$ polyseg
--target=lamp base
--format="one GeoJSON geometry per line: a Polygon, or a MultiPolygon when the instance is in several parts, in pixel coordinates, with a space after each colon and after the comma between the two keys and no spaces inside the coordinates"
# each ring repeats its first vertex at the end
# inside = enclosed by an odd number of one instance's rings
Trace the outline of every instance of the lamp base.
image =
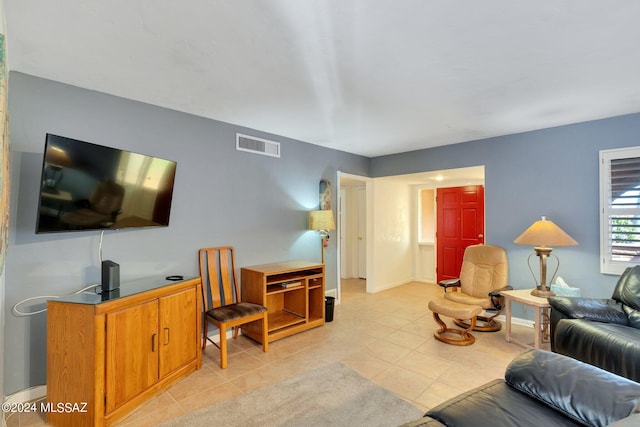
{"type": "Polygon", "coordinates": [[[551,296],[555,296],[555,293],[550,290],[546,288],[536,287],[538,288],[531,290],[531,295],[538,297],[545,298],[547,298],[551,296]]]}

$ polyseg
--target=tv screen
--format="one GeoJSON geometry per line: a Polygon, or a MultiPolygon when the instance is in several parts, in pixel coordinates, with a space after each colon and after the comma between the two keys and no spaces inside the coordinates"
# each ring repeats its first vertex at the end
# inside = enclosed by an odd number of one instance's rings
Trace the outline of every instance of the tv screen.
{"type": "Polygon", "coordinates": [[[41,184],[37,218],[36,233],[41,233],[130,228],[135,227],[160,227],[169,225],[169,221],[176,166],[176,162],[55,135],[47,134],[41,178],[41,184]]]}

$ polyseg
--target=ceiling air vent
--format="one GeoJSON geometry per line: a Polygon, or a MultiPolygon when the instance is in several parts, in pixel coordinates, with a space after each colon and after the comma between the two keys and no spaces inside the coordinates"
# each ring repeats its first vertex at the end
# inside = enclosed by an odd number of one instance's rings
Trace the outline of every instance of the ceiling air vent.
{"type": "Polygon", "coordinates": [[[241,134],[236,134],[236,150],[243,151],[280,158],[280,143],[263,139],[241,134]]]}

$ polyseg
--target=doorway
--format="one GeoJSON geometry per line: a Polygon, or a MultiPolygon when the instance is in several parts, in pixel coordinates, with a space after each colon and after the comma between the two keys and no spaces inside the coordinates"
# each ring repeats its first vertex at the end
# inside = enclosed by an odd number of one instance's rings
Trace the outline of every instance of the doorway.
{"type": "Polygon", "coordinates": [[[371,178],[344,173],[339,171],[337,175],[338,189],[337,229],[338,245],[338,266],[336,274],[337,296],[339,302],[341,297],[341,284],[343,280],[359,280],[360,271],[364,271],[364,280],[360,284],[360,288],[367,292],[377,292],[413,281],[434,283],[436,262],[435,243],[432,238],[422,242],[419,236],[420,218],[418,204],[420,189],[433,189],[432,195],[437,188],[473,185],[484,185],[484,165],[461,168],[375,178],[371,178]],[[355,216],[359,217],[365,233],[347,236],[348,221],[355,216]],[[365,188],[362,193],[365,202],[351,203],[359,198],[353,187],[365,188]],[[355,254],[353,238],[360,244],[359,256],[355,254]],[[357,260],[363,260],[364,268],[360,269],[357,260]]]}
{"type": "Polygon", "coordinates": [[[367,263],[367,186],[370,178],[338,172],[339,189],[338,212],[339,263],[338,294],[339,299],[346,298],[366,293],[367,263]]]}

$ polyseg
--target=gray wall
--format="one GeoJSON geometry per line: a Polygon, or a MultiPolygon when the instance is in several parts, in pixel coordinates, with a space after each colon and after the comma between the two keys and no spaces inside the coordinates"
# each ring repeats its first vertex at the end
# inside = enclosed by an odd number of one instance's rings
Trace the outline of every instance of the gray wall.
{"type": "MultiPolygon", "coordinates": [[[[376,177],[481,165],[485,166],[486,233],[487,243],[503,246],[507,251],[510,263],[510,284],[519,289],[534,287],[533,279],[526,263],[532,248],[514,244],[513,240],[543,214],[555,222],[578,242],[580,246],[555,248],[553,252],[561,259],[559,274],[570,284],[581,288],[583,296],[609,297],[618,277],[599,273],[599,181],[598,150],[640,145],[640,114],[629,115],[536,131],[375,158],[371,161],[371,174],[376,177]]],[[[534,257],[532,264],[537,273],[538,260],[534,257]]],[[[516,317],[522,313],[514,311],[516,317]]]]}
{"type": "MultiPolygon", "coordinates": [[[[532,249],[514,244],[512,240],[541,215],[546,215],[576,239],[580,246],[554,249],[562,261],[560,273],[570,284],[581,287],[584,296],[609,297],[617,277],[599,274],[598,150],[640,145],[640,114],[632,115],[370,159],[267,134],[12,72],[10,78],[10,99],[12,164],[10,241],[6,268],[5,375],[4,392],[8,394],[45,382],[46,345],[46,314],[16,318],[8,309],[19,300],[39,295],[62,295],[98,281],[98,232],[39,235],[34,234],[37,194],[46,131],[83,140],[176,160],[178,165],[170,228],[105,232],[103,256],[119,263],[123,280],[152,275],[197,275],[196,249],[203,246],[232,244],[237,247],[238,266],[296,258],[320,261],[319,237],[306,230],[306,212],[317,206],[318,181],[324,177],[336,184],[336,171],[378,177],[485,164],[487,242],[505,247],[509,255],[511,283],[517,288],[532,287],[532,279],[525,262],[532,249]],[[236,131],[282,142],[282,159],[237,152],[234,147],[236,131]]],[[[326,253],[329,289],[336,286],[335,239],[326,253]]],[[[514,316],[532,317],[515,309],[514,316]]],[[[35,301],[32,310],[43,306],[35,301]]]]}
{"type": "MultiPolygon", "coordinates": [[[[35,235],[36,207],[45,136],[46,132],[174,160],[178,163],[170,224],[169,228],[109,231],[104,235],[103,256],[120,264],[122,281],[155,275],[182,274],[188,276],[197,276],[197,249],[204,246],[235,245],[238,266],[294,259],[320,260],[320,239],[315,232],[307,231],[307,212],[318,207],[318,187],[320,179],[327,178],[335,185],[337,170],[369,176],[369,159],[293,140],[25,75],[13,71],[10,76],[10,97],[12,176],[10,239],[6,267],[6,308],[26,298],[42,295],[64,295],[99,281],[98,232],[65,233],[49,235],[35,235]],[[281,142],[281,159],[235,151],[236,131],[281,142]]],[[[10,394],[28,387],[45,383],[46,347],[46,313],[19,318],[7,310],[5,344],[5,393],[10,394]]],[[[336,288],[335,239],[327,251],[327,288],[336,288]]],[[[44,306],[41,300],[24,305],[23,310],[35,310],[44,306]]],[[[332,206],[337,206],[334,189],[332,206]]]]}

